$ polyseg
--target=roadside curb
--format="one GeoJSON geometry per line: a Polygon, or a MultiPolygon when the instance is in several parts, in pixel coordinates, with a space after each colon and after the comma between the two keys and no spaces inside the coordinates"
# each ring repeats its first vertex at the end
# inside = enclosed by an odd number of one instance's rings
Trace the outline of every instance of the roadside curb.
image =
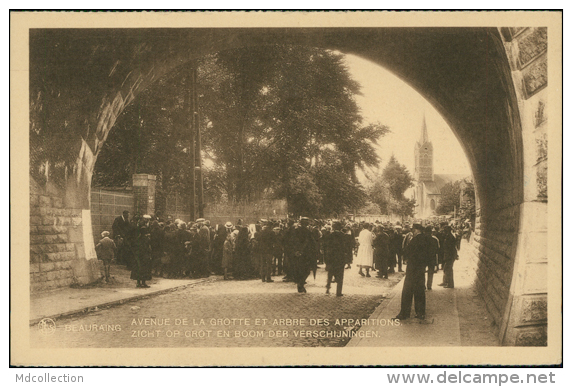
{"type": "Polygon", "coordinates": [[[201,283],[208,282],[210,278],[205,278],[201,279],[197,279],[196,282],[188,283],[155,291],[153,291],[111,301],[93,305],[61,313],[39,317],[30,320],[29,325],[32,326],[37,324],[44,319],[50,319],[54,320],[72,317],[78,315],[84,315],[98,310],[102,308],[107,308],[142,299],[160,295],[167,293],[185,289],[201,283]]]}
{"type": "MultiPolygon", "coordinates": [[[[405,275],[403,275],[399,282],[392,288],[387,297],[382,300],[382,301],[368,318],[372,319],[376,319],[384,310],[396,296],[402,292],[402,284],[405,278],[405,275]]],[[[356,335],[356,336],[352,337],[349,342],[344,347],[358,347],[363,338],[356,335]]],[[[360,325],[359,331],[362,327],[360,325]]]]}

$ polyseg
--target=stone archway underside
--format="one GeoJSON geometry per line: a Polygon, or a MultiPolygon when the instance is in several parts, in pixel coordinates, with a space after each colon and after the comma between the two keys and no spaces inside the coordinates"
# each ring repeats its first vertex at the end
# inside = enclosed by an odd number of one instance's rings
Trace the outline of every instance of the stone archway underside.
{"type": "MultiPolygon", "coordinates": [[[[517,286],[515,278],[525,277],[530,259],[522,253],[523,227],[547,208],[538,199],[538,192],[527,192],[529,160],[537,159],[536,148],[528,146],[531,136],[522,129],[532,125],[532,119],[523,116],[522,108],[535,93],[541,95],[542,85],[531,91],[526,82],[526,66],[542,61],[543,52],[533,54],[527,63],[520,58],[524,38],[542,36],[541,29],[454,28],[350,28],[248,29],[119,29],[30,30],[30,99],[32,110],[36,101],[44,101],[45,115],[33,115],[30,138],[31,203],[31,272],[33,289],[66,285],[68,277],[49,274],[68,270],[72,279],[90,275],[89,270],[77,262],[89,257],[93,242],[83,230],[89,207],[91,177],[97,156],[117,118],[142,90],[178,66],[209,53],[248,45],[285,44],[318,46],[360,56],[387,68],[412,86],[434,105],[447,121],[462,144],[473,171],[479,204],[475,244],[478,261],[479,287],[505,344],[546,344],[545,290],[534,289],[532,298],[527,295],[525,282],[517,286]],[[524,311],[527,300],[532,312],[524,311]]],[[[538,40],[530,39],[533,49],[539,45],[538,40]]]]}

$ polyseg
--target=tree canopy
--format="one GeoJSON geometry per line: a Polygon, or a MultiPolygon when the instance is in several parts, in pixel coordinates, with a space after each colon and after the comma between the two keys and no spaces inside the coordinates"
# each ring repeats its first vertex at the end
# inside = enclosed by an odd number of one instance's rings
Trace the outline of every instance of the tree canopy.
{"type": "Polygon", "coordinates": [[[414,200],[406,198],[404,195],[405,191],[413,186],[413,180],[409,172],[405,166],[397,161],[393,154],[381,175],[375,178],[373,184],[369,190],[369,196],[371,201],[378,205],[383,214],[395,214],[403,217],[413,215],[414,206],[415,204],[414,200]]]}
{"type": "Polygon", "coordinates": [[[475,214],[475,191],[473,182],[469,179],[461,179],[456,181],[445,184],[441,189],[441,198],[439,204],[436,209],[436,213],[440,215],[452,214],[456,209],[460,218],[465,219],[474,220],[475,214]]]}
{"type": "MultiPolygon", "coordinates": [[[[254,200],[263,197],[287,198],[291,214],[326,215],[362,206],[367,196],[356,176],[357,169],[378,165],[379,159],[373,146],[389,129],[378,123],[364,123],[355,99],[360,90],[359,84],[352,79],[343,61],[343,55],[320,48],[280,45],[241,48],[214,54],[197,61],[199,103],[205,168],[205,196],[208,201],[225,199],[233,201],[254,200]]],[[[187,65],[157,83],[126,109],[101,152],[94,175],[96,185],[128,185],[132,172],[157,174],[160,187],[167,192],[189,192],[189,118],[185,112],[185,98],[189,85],[186,75],[189,71],[187,65]]]]}

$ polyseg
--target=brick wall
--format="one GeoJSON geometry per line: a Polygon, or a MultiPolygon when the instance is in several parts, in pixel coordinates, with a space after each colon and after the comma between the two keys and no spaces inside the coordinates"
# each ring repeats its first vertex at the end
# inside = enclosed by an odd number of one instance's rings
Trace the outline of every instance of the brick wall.
{"type": "MultiPolygon", "coordinates": [[[[248,203],[207,203],[204,212],[204,218],[210,220],[211,224],[223,224],[229,221],[236,223],[238,219],[242,219],[246,223],[254,223],[263,218],[283,219],[287,217],[287,204],[285,200],[259,200],[259,201],[248,203]]],[[[180,219],[186,222],[190,221],[189,198],[181,195],[169,195],[165,200],[164,214],[170,216],[174,219],[180,219]]]]}
{"type": "Polygon", "coordinates": [[[112,232],[111,227],[115,218],[121,214],[125,210],[130,211],[133,215],[134,211],[134,196],[132,192],[128,191],[121,192],[102,189],[92,189],[91,194],[91,208],[92,228],[94,241],[98,242],[101,238],[101,232],[106,231],[112,232]]]}
{"type": "Polygon", "coordinates": [[[494,216],[483,214],[479,208],[477,212],[474,238],[473,243],[475,247],[474,252],[478,260],[477,268],[477,287],[485,300],[489,312],[498,326],[500,326],[507,303],[512,279],[512,272],[514,264],[514,258],[517,240],[517,235],[519,216],[518,206],[512,206],[493,212],[494,216]]]}

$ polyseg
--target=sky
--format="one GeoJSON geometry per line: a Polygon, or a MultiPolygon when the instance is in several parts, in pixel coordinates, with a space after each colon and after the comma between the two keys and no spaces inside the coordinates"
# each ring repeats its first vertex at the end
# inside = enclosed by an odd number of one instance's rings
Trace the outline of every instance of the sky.
{"type": "MultiPolygon", "coordinates": [[[[420,138],[423,116],[425,114],[429,138],[433,144],[434,156],[434,174],[471,174],[470,168],[465,155],[456,137],[448,125],[437,111],[413,88],[389,71],[374,63],[352,55],[346,55],[345,60],[353,79],[359,82],[362,87],[362,96],[357,96],[356,100],[361,109],[365,121],[364,124],[378,122],[389,127],[391,132],[380,139],[377,147],[378,153],[381,158],[380,170],[381,172],[393,153],[400,163],[405,165],[412,175],[414,171],[414,150],[415,142],[420,138]]],[[[365,184],[363,175],[359,178],[365,184]]],[[[373,171],[366,171],[367,175],[373,171]]]]}

